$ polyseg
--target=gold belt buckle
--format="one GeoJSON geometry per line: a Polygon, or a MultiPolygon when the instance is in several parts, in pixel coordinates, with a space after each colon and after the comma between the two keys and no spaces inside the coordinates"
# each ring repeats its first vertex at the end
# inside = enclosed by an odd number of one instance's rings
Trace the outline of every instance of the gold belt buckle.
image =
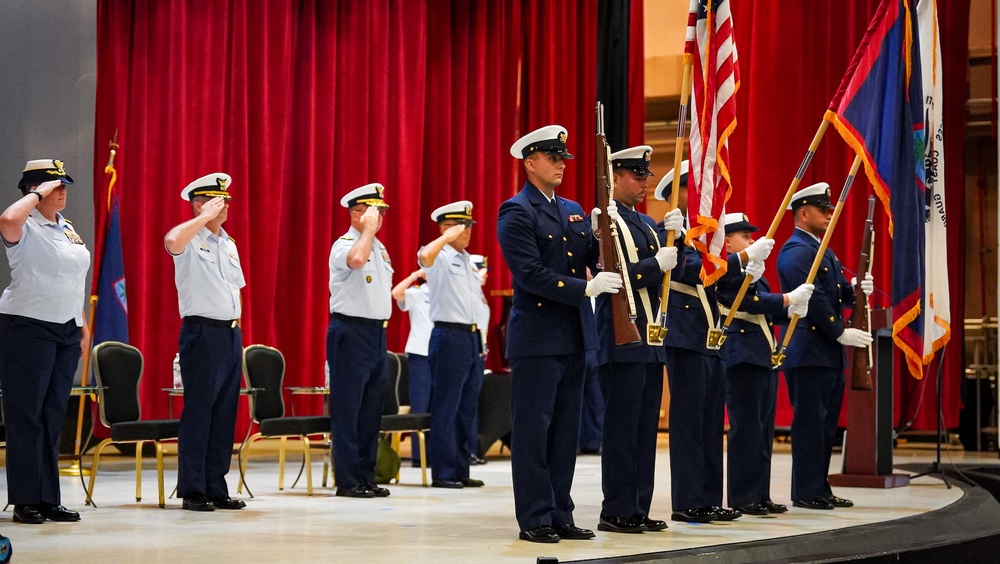
{"type": "Polygon", "coordinates": [[[471,327],[471,332],[476,332],[477,330],[477,324],[472,324],[471,327]]]}
{"type": "Polygon", "coordinates": [[[236,328],[238,322],[237,320],[233,320],[231,323],[231,328],[236,328]]]}
{"type": "Polygon", "coordinates": [[[388,324],[388,320],[384,320],[382,323],[382,328],[386,328],[388,324]]]}

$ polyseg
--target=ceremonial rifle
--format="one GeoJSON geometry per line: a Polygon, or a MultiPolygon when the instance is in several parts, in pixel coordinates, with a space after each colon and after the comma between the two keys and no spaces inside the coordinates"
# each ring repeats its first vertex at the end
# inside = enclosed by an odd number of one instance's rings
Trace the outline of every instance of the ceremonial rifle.
{"type": "Polygon", "coordinates": [[[601,233],[599,266],[603,271],[620,273],[623,280],[623,287],[619,292],[610,296],[615,344],[619,346],[628,346],[641,344],[641,338],[635,323],[636,316],[636,308],[626,261],[621,246],[616,223],[608,217],[607,208],[613,196],[613,188],[610,150],[604,131],[603,104],[598,102],[596,107],[597,119],[596,152],[596,203],[602,213],[598,217],[598,227],[601,233]]]}
{"type": "MultiPolygon", "coordinates": [[[[848,326],[870,332],[870,307],[867,296],[861,288],[861,284],[870,271],[871,260],[874,248],[873,216],[875,205],[875,197],[870,195],[868,203],[869,207],[860,253],[859,264],[856,274],[857,281],[854,287],[855,299],[855,306],[848,326]]],[[[854,347],[852,355],[852,366],[851,389],[856,390],[872,390],[871,365],[872,360],[871,355],[872,347],[854,347]]]]}

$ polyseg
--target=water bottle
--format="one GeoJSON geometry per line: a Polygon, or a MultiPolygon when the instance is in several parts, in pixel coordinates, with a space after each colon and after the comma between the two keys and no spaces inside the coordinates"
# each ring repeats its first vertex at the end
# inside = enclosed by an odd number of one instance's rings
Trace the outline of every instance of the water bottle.
{"type": "Polygon", "coordinates": [[[181,377],[181,370],[180,366],[179,353],[176,353],[173,362],[173,386],[175,389],[179,389],[183,388],[182,378],[181,377]]]}
{"type": "Polygon", "coordinates": [[[324,386],[327,388],[331,387],[330,386],[330,370],[328,362],[324,362],[325,375],[325,379],[324,386]]]}

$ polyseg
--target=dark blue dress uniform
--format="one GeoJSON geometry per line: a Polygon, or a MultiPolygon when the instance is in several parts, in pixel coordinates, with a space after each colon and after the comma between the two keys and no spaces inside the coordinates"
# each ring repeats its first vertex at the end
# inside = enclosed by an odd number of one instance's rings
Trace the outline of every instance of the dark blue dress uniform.
{"type": "Polygon", "coordinates": [[[513,278],[514,295],[508,326],[508,350],[512,371],[512,433],[511,456],[516,517],[522,532],[542,526],[559,526],[573,523],[573,503],[570,493],[575,466],[581,407],[584,367],[584,351],[597,348],[593,311],[585,295],[587,266],[596,266],[598,249],[584,211],[578,203],[556,196],[556,203],[551,203],[538,188],[527,182],[521,192],[500,206],[498,222],[498,240],[513,278]]]}
{"type": "MultiPolygon", "coordinates": [[[[843,310],[854,306],[854,294],[833,251],[828,247],[814,281],[815,289],[810,300],[807,318],[800,320],[787,348],[783,368],[794,415],[791,432],[793,461],[791,495],[792,501],[805,501],[815,498],[833,496],[827,477],[843,397],[845,358],[843,346],[835,340],[844,332],[843,310]]],[[[804,283],[820,245],[820,239],[797,227],[779,253],[777,267],[782,288],[794,288],[804,283]]]]}
{"type": "MultiPolygon", "coordinates": [[[[724,347],[726,351],[726,403],[729,417],[727,475],[728,502],[732,508],[770,501],[771,456],[774,437],[774,421],[777,392],[777,372],[772,369],[771,353],[774,349],[773,324],[787,318],[787,307],[783,305],[784,294],[771,293],[767,278],[761,278],[750,286],[728,331],[724,347]]],[[[732,269],[723,277],[728,280],[719,291],[720,313],[723,317],[727,314],[745,275],[740,269],[732,269]]]]}
{"type": "MultiPolygon", "coordinates": [[[[663,367],[666,361],[666,348],[661,345],[640,344],[636,346],[616,347],[614,343],[611,296],[602,293],[597,299],[597,310],[601,383],[606,400],[602,452],[603,515],[625,519],[638,517],[638,524],[649,514],[653,492],[658,418],[663,386],[663,367]]],[[[636,308],[636,325],[643,340],[647,337],[647,325],[650,321],[643,298],[645,294],[654,321],[659,310],[659,297],[663,275],[654,256],[661,245],[655,222],[648,216],[619,204],[619,229],[627,225],[638,261],[632,264],[629,252],[625,252],[636,308]]],[[[619,237],[624,251],[627,244],[621,231],[619,237]]]]}
{"type": "MultiPolygon", "coordinates": [[[[666,345],[668,382],[671,398],[669,419],[672,504],[674,512],[721,506],[723,491],[723,444],[725,388],[724,383],[725,366],[722,351],[707,349],[708,330],[718,323],[717,286],[726,283],[723,279],[708,287],[704,287],[699,276],[702,264],[699,253],[694,248],[680,242],[678,264],[673,271],[668,304],[666,345]]],[[[740,269],[736,255],[729,258],[728,269],[740,269]]]]}

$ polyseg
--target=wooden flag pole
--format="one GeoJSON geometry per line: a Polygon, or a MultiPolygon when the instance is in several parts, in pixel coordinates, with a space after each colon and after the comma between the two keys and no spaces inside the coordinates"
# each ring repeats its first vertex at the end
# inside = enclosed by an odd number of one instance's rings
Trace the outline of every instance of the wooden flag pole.
{"type": "MultiPolygon", "coordinates": [[[[793,195],[797,191],[803,177],[810,164],[830,123],[824,119],[817,130],[801,163],[787,190],[785,195],[764,237],[772,240],[774,236],[793,195]]],[[[726,339],[726,334],[752,282],[752,275],[747,273],[721,328],[712,329],[709,336],[710,342],[714,339],[720,348],[726,339]]],[[[856,166],[851,174],[856,173],[856,166]]]]}
{"type": "MultiPolygon", "coordinates": [[[[805,284],[812,284],[824,257],[825,252],[843,209],[845,201],[849,193],[857,172],[861,164],[861,157],[857,154],[851,167],[830,222],[822,239],[818,250],[806,279],[805,284]]],[[[799,319],[799,315],[794,315],[791,319],[787,330],[784,335],[782,342],[772,354],[773,368],[777,369],[782,365],[786,357],[786,350],[799,319]]]]}
{"type": "MultiPolygon", "coordinates": [[[[689,16],[686,34],[679,108],[675,144],[674,167],[673,165],[674,176],[670,199],[668,205],[668,212],[678,208],[679,187],[683,157],[684,144],[686,137],[686,129],[689,99],[692,87],[693,47],[698,4],[698,0],[691,0],[689,7],[689,16]]],[[[647,327],[647,340],[649,344],[654,345],[663,343],[667,332],[666,326],[667,308],[671,275],[671,271],[667,270],[663,276],[659,308],[658,320],[651,320],[647,327]]],[[[675,232],[671,230],[666,233],[665,245],[674,245],[675,232]]]]}

